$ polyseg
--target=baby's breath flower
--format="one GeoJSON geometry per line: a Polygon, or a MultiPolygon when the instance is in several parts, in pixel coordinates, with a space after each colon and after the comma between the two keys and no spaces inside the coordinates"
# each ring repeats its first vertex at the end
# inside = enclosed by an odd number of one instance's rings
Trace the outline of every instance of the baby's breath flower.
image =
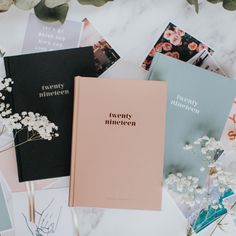
{"type": "Polygon", "coordinates": [[[5,94],[12,92],[12,87],[13,82],[11,78],[5,78],[0,81],[0,121],[4,126],[9,133],[13,131],[19,132],[22,130],[29,132],[29,139],[28,141],[44,139],[47,140],[53,140],[51,139],[60,135],[56,132],[58,128],[55,124],[49,121],[47,117],[38,113],[22,111],[21,114],[17,113],[12,114],[12,109],[10,108],[10,104],[6,103],[5,100],[6,99],[5,94]]]}
{"type": "Polygon", "coordinates": [[[185,150],[189,150],[193,149],[193,146],[188,144],[187,144],[182,148],[185,150]]]}
{"type": "Polygon", "coordinates": [[[200,170],[202,172],[206,171],[205,170],[205,167],[201,167],[200,170]]]}
{"type": "Polygon", "coordinates": [[[182,204],[186,205],[186,206],[191,208],[194,207],[202,202],[201,196],[205,193],[205,189],[201,188],[199,185],[199,180],[197,177],[189,176],[185,176],[184,177],[182,173],[179,173],[175,174],[170,174],[166,180],[167,187],[177,193],[181,195],[181,200],[182,204]]]}

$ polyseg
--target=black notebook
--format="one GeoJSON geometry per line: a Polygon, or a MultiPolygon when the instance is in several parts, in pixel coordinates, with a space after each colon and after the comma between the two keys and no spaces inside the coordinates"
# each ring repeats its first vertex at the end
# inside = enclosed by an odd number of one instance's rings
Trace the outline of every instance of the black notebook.
{"type": "MultiPolygon", "coordinates": [[[[6,72],[6,76],[11,78],[14,82],[12,89],[12,107],[13,113],[20,113],[24,111],[38,113],[47,116],[49,120],[58,126],[59,137],[55,137],[50,141],[44,140],[29,142],[16,148],[19,182],[66,176],[70,174],[71,145],[72,129],[73,103],[73,97],[74,77],[78,75],[82,76],[95,77],[96,73],[94,62],[93,50],[92,47],[81,48],[39,53],[6,57],[4,59],[6,72]]],[[[25,132],[20,132],[16,137],[15,144],[18,144],[27,139],[25,132]]]]}

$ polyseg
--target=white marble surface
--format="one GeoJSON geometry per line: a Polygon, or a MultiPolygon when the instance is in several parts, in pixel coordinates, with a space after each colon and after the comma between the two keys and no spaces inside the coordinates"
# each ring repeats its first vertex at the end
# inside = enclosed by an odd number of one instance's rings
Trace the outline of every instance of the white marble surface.
{"type": "MultiPolygon", "coordinates": [[[[122,58],[114,67],[104,74],[105,77],[111,76],[115,78],[143,79],[146,73],[141,69],[138,66],[143,60],[148,52],[169,22],[171,21],[199,39],[211,46],[216,52],[214,56],[216,60],[229,76],[236,79],[236,29],[235,24],[236,16],[236,12],[229,12],[225,10],[219,5],[213,5],[202,1],[200,8],[200,13],[196,14],[194,10],[183,0],[116,0],[100,8],[80,6],[75,0],[71,0],[68,19],[76,20],[80,20],[87,17],[113,46],[122,58]]],[[[97,236],[158,236],[186,236],[186,222],[171,199],[165,191],[163,193],[163,204],[161,212],[128,211],[122,210],[106,210],[100,215],[99,222],[93,226],[88,218],[80,224],[81,232],[91,232],[86,235],[97,236]],[[89,231],[85,230],[89,227],[89,231]]],[[[12,7],[10,12],[0,14],[0,47],[7,51],[8,55],[20,53],[22,46],[28,16],[28,12],[25,12],[12,7]]],[[[227,218],[226,232],[217,230],[214,236],[236,236],[236,230],[230,218],[227,218]]],[[[202,236],[209,236],[211,226],[198,235],[202,236]]],[[[1,67],[0,75],[4,75],[4,71],[1,67]]]]}

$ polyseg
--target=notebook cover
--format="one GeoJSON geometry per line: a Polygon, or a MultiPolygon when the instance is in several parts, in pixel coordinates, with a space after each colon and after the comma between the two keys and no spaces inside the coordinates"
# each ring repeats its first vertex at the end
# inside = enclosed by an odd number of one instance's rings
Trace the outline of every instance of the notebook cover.
{"type": "MultiPolygon", "coordinates": [[[[58,131],[60,136],[50,141],[45,140],[30,142],[16,148],[17,164],[18,168],[19,182],[26,181],[65,176],[69,175],[70,171],[71,144],[72,128],[73,98],[74,75],[92,76],[96,75],[94,63],[92,46],[84,48],[80,48],[23,55],[9,57],[5,57],[5,65],[7,77],[11,77],[14,82],[12,93],[12,99],[13,113],[17,112],[28,111],[37,112],[48,117],[48,119],[58,126],[58,131]]],[[[20,135],[20,132],[15,141],[16,144],[21,143],[25,138],[25,134],[20,135]]]]}
{"type": "Polygon", "coordinates": [[[193,143],[197,139],[205,135],[209,137],[214,137],[219,141],[233,103],[236,92],[236,81],[227,78],[223,76],[174,59],[158,53],[155,57],[151,68],[151,72],[148,79],[168,82],[167,120],[166,129],[165,155],[164,168],[164,174],[166,178],[171,173],[181,172],[185,176],[192,176],[199,177],[202,184],[205,182],[205,173],[200,171],[201,166],[207,168],[207,162],[202,158],[198,158],[194,152],[183,150],[184,146],[189,143],[193,143]]]}
{"type": "MultiPolygon", "coordinates": [[[[0,174],[5,181],[9,188],[12,192],[25,192],[27,191],[26,184],[23,182],[19,182],[17,170],[17,166],[15,149],[12,148],[7,151],[0,153],[0,174]]],[[[40,190],[46,188],[55,182],[58,179],[51,178],[49,179],[44,179],[39,181],[35,181],[34,186],[35,190],[40,190]]]]}
{"type": "Polygon", "coordinates": [[[163,167],[163,158],[167,85],[163,82],[135,80],[118,80],[85,78],[77,77],[75,80],[75,86],[72,152],[70,194],[69,206],[74,207],[87,207],[110,208],[154,210],[160,210],[161,204],[161,187],[163,167]]]}

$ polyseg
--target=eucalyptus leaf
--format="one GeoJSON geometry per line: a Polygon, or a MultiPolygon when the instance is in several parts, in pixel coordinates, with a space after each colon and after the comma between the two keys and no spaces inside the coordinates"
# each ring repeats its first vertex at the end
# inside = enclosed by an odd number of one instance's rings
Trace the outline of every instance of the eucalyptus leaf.
{"type": "MultiPolygon", "coordinates": [[[[205,0],[208,2],[215,4],[219,3],[223,3],[223,7],[227,10],[233,11],[236,10],[236,0],[205,0]]],[[[194,5],[195,5],[196,12],[198,12],[199,8],[198,10],[199,7],[198,0],[186,0],[189,4],[194,5]]]]}
{"type": "Polygon", "coordinates": [[[68,11],[69,7],[67,3],[57,6],[53,8],[50,8],[45,5],[45,0],[43,0],[34,8],[35,14],[40,20],[48,22],[54,22],[59,21],[63,24],[65,21],[68,11]]]}
{"type": "Polygon", "coordinates": [[[222,0],[206,0],[209,2],[214,4],[219,3],[224,1],[222,0]]]}
{"type": "Polygon", "coordinates": [[[223,0],[223,7],[228,10],[232,11],[236,10],[236,0],[223,0]]]}
{"type": "Polygon", "coordinates": [[[45,5],[49,8],[53,8],[59,6],[68,2],[68,0],[45,0],[45,5]]]}
{"type": "Polygon", "coordinates": [[[0,12],[4,12],[8,10],[13,3],[13,0],[0,0],[0,12]]]}
{"type": "Polygon", "coordinates": [[[15,5],[19,8],[23,10],[29,10],[35,7],[41,0],[14,0],[15,5]]]}
{"type": "Polygon", "coordinates": [[[97,7],[103,6],[105,4],[110,1],[114,1],[112,0],[78,0],[79,3],[83,5],[93,5],[97,7]]]}
{"type": "Polygon", "coordinates": [[[195,10],[198,14],[199,10],[199,4],[198,0],[187,0],[188,3],[195,6],[195,10]]]}

